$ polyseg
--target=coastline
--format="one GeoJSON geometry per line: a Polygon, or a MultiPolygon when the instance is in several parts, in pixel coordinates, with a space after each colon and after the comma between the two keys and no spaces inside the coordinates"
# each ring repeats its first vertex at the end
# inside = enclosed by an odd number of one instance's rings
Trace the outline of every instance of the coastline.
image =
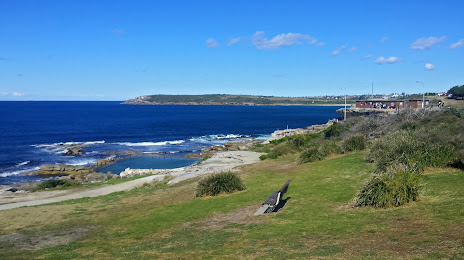
{"type": "Polygon", "coordinates": [[[57,190],[38,192],[16,193],[0,193],[0,210],[4,210],[28,206],[34,206],[59,202],[72,199],[76,199],[88,197],[95,197],[109,194],[114,192],[127,191],[140,186],[146,183],[156,181],[160,182],[164,181],[166,177],[173,177],[167,184],[174,184],[186,180],[198,177],[207,174],[228,171],[234,171],[235,167],[258,162],[260,157],[263,153],[247,151],[226,151],[213,154],[211,158],[198,164],[180,168],[167,170],[165,173],[159,174],[149,175],[145,177],[113,185],[104,185],[96,188],[88,187],[84,189],[79,189],[57,190]]]}
{"type": "MultiPolygon", "coordinates": [[[[343,106],[346,104],[292,104],[237,104],[215,103],[188,103],[190,102],[182,103],[147,103],[127,102],[123,102],[119,104],[128,105],[157,105],[161,106],[168,105],[179,105],[184,106],[182,105],[206,106],[210,105],[211,106],[343,106]]],[[[347,103],[347,106],[350,106],[355,103],[347,103]]]]}

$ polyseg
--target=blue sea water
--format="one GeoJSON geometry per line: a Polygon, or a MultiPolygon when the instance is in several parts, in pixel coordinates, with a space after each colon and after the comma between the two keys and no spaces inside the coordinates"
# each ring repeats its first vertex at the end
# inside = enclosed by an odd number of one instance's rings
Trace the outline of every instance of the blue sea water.
{"type": "Polygon", "coordinates": [[[141,157],[137,157],[124,160],[118,162],[100,169],[98,171],[102,173],[112,172],[113,173],[119,173],[123,171],[127,168],[133,168],[133,165],[137,165],[140,169],[170,169],[183,167],[194,164],[199,161],[198,159],[182,158],[160,157],[146,156],[141,157]]]}
{"type": "Polygon", "coordinates": [[[129,150],[139,153],[155,153],[180,154],[194,152],[213,145],[222,144],[231,140],[243,140],[251,137],[265,139],[274,131],[278,129],[304,127],[309,125],[325,123],[330,119],[338,117],[336,110],[340,107],[306,106],[204,106],[182,105],[123,105],[118,102],[44,102],[27,101],[29,102],[0,102],[0,185],[39,180],[39,176],[22,174],[26,172],[36,170],[43,164],[62,163],[77,165],[89,165],[100,159],[109,157],[109,151],[124,151],[129,150]],[[67,143],[81,143],[87,145],[82,157],[61,156],[66,151],[62,145],[67,143]]]}

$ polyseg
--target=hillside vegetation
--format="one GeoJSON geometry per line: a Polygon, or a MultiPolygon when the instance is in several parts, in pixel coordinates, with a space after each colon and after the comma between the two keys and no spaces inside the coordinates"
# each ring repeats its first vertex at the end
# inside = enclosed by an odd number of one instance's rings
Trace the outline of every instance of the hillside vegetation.
{"type": "Polygon", "coordinates": [[[255,150],[267,152],[261,159],[274,159],[284,155],[294,153],[298,154],[298,163],[305,163],[322,160],[328,156],[360,151],[367,149],[366,161],[373,164],[373,174],[371,179],[358,195],[357,206],[363,206],[386,207],[399,206],[418,199],[421,186],[422,172],[427,167],[449,167],[464,168],[464,119],[458,109],[450,108],[438,111],[424,110],[403,110],[397,115],[386,117],[357,117],[335,124],[318,134],[289,136],[272,142],[267,146],[258,146],[255,150]]]}
{"type": "MultiPolygon", "coordinates": [[[[344,102],[343,100],[308,98],[281,97],[265,96],[241,95],[214,94],[210,94],[206,95],[151,95],[139,97],[135,99],[131,99],[123,102],[127,104],[192,104],[215,105],[319,105],[340,104],[344,102]]],[[[349,102],[353,103],[355,101],[352,100],[349,102]]]]}

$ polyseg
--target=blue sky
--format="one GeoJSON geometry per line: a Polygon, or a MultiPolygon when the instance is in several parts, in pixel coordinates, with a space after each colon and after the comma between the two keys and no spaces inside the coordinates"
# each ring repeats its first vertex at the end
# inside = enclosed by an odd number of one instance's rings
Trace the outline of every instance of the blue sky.
{"type": "Polygon", "coordinates": [[[291,96],[342,95],[342,86],[348,95],[370,93],[372,81],[375,93],[415,93],[447,90],[452,86],[464,84],[464,21],[462,17],[464,1],[223,1],[43,1],[1,0],[0,5],[0,100],[122,100],[148,94],[199,94],[218,93],[291,96]]]}

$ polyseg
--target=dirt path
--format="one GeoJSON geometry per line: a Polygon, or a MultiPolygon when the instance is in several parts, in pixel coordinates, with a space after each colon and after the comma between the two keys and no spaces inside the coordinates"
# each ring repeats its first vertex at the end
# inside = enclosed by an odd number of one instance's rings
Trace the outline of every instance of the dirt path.
{"type": "Polygon", "coordinates": [[[220,152],[215,154],[209,159],[198,165],[185,167],[183,171],[160,175],[153,175],[138,179],[114,185],[108,185],[82,190],[69,190],[49,191],[28,193],[16,194],[0,195],[0,210],[4,210],[28,206],[34,206],[59,202],[67,200],[89,197],[95,197],[121,191],[127,191],[142,185],[145,183],[155,181],[162,181],[168,175],[172,175],[175,177],[169,183],[171,184],[197,177],[204,174],[231,170],[237,166],[254,163],[259,160],[260,153],[245,151],[231,151],[229,152],[220,152]]]}

